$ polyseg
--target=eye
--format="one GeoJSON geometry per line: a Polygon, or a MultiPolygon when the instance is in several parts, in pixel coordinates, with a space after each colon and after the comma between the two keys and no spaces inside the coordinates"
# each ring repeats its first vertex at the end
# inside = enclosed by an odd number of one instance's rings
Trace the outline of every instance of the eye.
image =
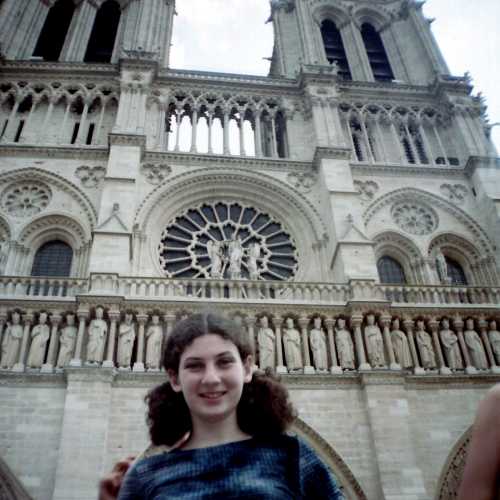
{"type": "Polygon", "coordinates": [[[236,360],[232,357],[225,357],[219,359],[218,364],[222,366],[228,366],[234,363],[235,361],[236,360]]]}
{"type": "Polygon", "coordinates": [[[185,365],[184,368],[188,370],[198,370],[202,369],[203,366],[202,363],[194,362],[190,362],[185,365]]]}

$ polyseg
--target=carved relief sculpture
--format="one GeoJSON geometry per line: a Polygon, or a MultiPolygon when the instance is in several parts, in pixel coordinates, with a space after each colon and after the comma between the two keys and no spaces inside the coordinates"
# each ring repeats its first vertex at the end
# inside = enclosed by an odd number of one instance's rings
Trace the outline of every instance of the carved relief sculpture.
{"type": "Polygon", "coordinates": [[[248,249],[248,255],[247,264],[249,275],[251,280],[257,280],[259,276],[258,265],[257,261],[260,257],[261,249],[261,244],[254,242],[248,249]]]}
{"type": "Polygon", "coordinates": [[[60,337],[60,347],[56,366],[59,368],[69,365],[72,358],[76,340],[77,332],[77,328],[75,325],[75,318],[74,314],[68,314],[66,317],[66,326],[62,329],[60,337]]]}
{"type": "Polygon", "coordinates": [[[207,243],[207,252],[210,259],[211,264],[210,277],[215,278],[221,278],[222,276],[221,272],[222,266],[221,242],[217,241],[209,240],[207,243]]]}
{"type": "Polygon", "coordinates": [[[441,250],[439,250],[436,255],[436,265],[440,279],[442,284],[450,284],[450,278],[448,274],[448,268],[445,256],[444,255],[441,250]]]}
{"type": "Polygon", "coordinates": [[[99,306],[95,311],[95,318],[90,323],[88,329],[87,359],[87,364],[92,364],[90,365],[101,363],[103,359],[104,349],[107,335],[108,327],[106,322],[103,318],[103,308],[99,306]]]}
{"type": "Polygon", "coordinates": [[[355,367],[354,348],[352,338],[350,332],[345,327],[346,321],[342,318],[337,318],[337,326],[335,336],[337,351],[339,359],[339,363],[342,368],[346,370],[353,370],[355,367]]]}
{"type": "Polygon", "coordinates": [[[478,334],[474,329],[474,320],[470,318],[466,320],[466,328],[464,332],[464,339],[468,349],[471,357],[472,363],[477,369],[482,370],[488,369],[488,362],[484,348],[481,340],[478,334]]]}
{"type": "Polygon", "coordinates": [[[130,313],[126,313],[124,322],[119,325],[118,335],[118,339],[117,362],[119,369],[130,369],[133,346],[136,335],[135,326],[133,322],[133,315],[130,313]]]}
{"type": "Polygon", "coordinates": [[[321,326],[322,322],[321,317],[314,317],[314,328],[310,332],[310,342],[313,358],[314,366],[318,372],[327,372],[328,370],[327,350],[325,333],[321,326]]]}
{"type": "Polygon", "coordinates": [[[294,326],[294,322],[293,318],[287,318],[283,336],[284,348],[287,367],[289,372],[301,372],[303,367],[303,363],[301,347],[301,340],[300,333],[294,326]]]}
{"type": "Polygon", "coordinates": [[[369,314],[367,317],[367,324],[364,331],[369,360],[372,367],[385,367],[386,365],[384,353],[383,337],[380,328],[375,323],[375,318],[373,314],[369,314]]]}
{"type": "Polygon", "coordinates": [[[19,312],[13,312],[12,314],[11,323],[8,324],[3,337],[2,345],[1,368],[4,369],[9,369],[13,367],[17,360],[19,354],[19,350],[23,335],[23,328],[20,322],[21,318],[19,312]]]}
{"type": "Polygon", "coordinates": [[[159,315],[153,315],[151,324],[149,326],[146,332],[146,368],[150,371],[155,371],[159,370],[161,353],[161,348],[163,333],[162,328],[159,322],[159,315]]]}
{"type": "Polygon", "coordinates": [[[397,318],[393,320],[392,327],[391,336],[396,362],[404,369],[409,368],[413,366],[409,344],[406,336],[404,332],[400,330],[400,322],[397,318]]]}
{"type": "Polygon", "coordinates": [[[440,332],[440,338],[443,345],[444,351],[448,366],[451,370],[463,369],[464,368],[457,335],[453,331],[449,329],[449,322],[446,318],[441,321],[442,330],[440,332]]]}
{"type": "Polygon", "coordinates": [[[497,362],[500,364],[500,333],[497,329],[497,324],[494,320],[490,322],[489,338],[493,352],[497,362]]]}
{"type": "Polygon", "coordinates": [[[239,279],[241,276],[241,264],[244,251],[241,240],[238,236],[238,238],[230,241],[228,250],[229,252],[229,267],[230,275],[231,279],[239,279]]]}
{"type": "Polygon", "coordinates": [[[259,348],[259,365],[260,369],[270,368],[275,369],[275,335],[272,329],[270,328],[267,316],[262,316],[259,320],[260,327],[257,334],[257,340],[259,348]]]}
{"type": "Polygon", "coordinates": [[[416,335],[416,339],[418,347],[420,354],[422,365],[424,369],[432,369],[436,368],[436,359],[431,337],[430,334],[425,331],[425,326],[424,321],[418,319],[417,324],[416,335]]]}
{"type": "Polygon", "coordinates": [[[41,368],[44,361],[46,351],[47,343],[50,337],[50,328],[47,324],[47,314],[42,312],[39,316],[39,323],[32,328],[31,335],[31,343],[26,364],[28,368],[41,368]]]}

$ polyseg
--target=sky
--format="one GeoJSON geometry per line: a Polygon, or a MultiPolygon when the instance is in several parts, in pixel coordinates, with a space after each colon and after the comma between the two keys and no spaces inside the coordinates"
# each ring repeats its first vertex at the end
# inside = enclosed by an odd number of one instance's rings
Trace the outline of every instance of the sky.
{"type": "MultiPolygon", "coordinates": [[[[270,12],[269,0],[177,0],[170,64],[171,68],[263,75],[268,75],[269,62],[266,58],[272,56],[273,36],[271,23],[265,24],[270,12]]],[[[434,18],[432,29],[452,74],[459,76],[468,71],[473,78],[474,94],[481,92],[486,98],[490,123],[499,123],[492,130],[492,137],[500,153],[500,33],[498,26],[500,15],[500,0],[428,0],[422,9],[428,18],[434,18]]]]}

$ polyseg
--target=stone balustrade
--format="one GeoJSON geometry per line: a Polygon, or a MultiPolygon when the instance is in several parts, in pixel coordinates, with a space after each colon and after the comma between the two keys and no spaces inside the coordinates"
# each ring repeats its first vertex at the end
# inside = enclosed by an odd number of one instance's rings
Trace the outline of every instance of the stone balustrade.
{"type": "Polygon", "coordinates": [[[23,276],[2,276],[0,279],[0,299],[5,297],[16,298],[38,298],[42,299],[53,298],[73,298],[79,294],[86,293],[88,286],[88,280],[84,279],[64,277],[45,277],[23,276]]]}

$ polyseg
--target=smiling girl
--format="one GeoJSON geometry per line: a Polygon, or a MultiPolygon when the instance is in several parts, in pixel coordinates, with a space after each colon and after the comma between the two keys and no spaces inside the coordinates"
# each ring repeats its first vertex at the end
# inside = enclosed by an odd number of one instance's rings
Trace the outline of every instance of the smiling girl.
{"type": "Polygon", "coordinates": [[[118,500],[159,499],[193,500],[198,499],[315,499],[344,499],[328,469],[305,443],[284,433],[295,417],[286,389],[269,373],[251,372],[254,363],[251,346],[238,325],[215,314],[197,314],[178,323],[168,339],[163,356],[163,365],[169,376],[169,381],[151,391],[146,398],[149,407],[148,420],[151,440],[155,448],[133,464],[120,485],[127,462],[114,476],[114,486],[120,489],[118,500]]]}

